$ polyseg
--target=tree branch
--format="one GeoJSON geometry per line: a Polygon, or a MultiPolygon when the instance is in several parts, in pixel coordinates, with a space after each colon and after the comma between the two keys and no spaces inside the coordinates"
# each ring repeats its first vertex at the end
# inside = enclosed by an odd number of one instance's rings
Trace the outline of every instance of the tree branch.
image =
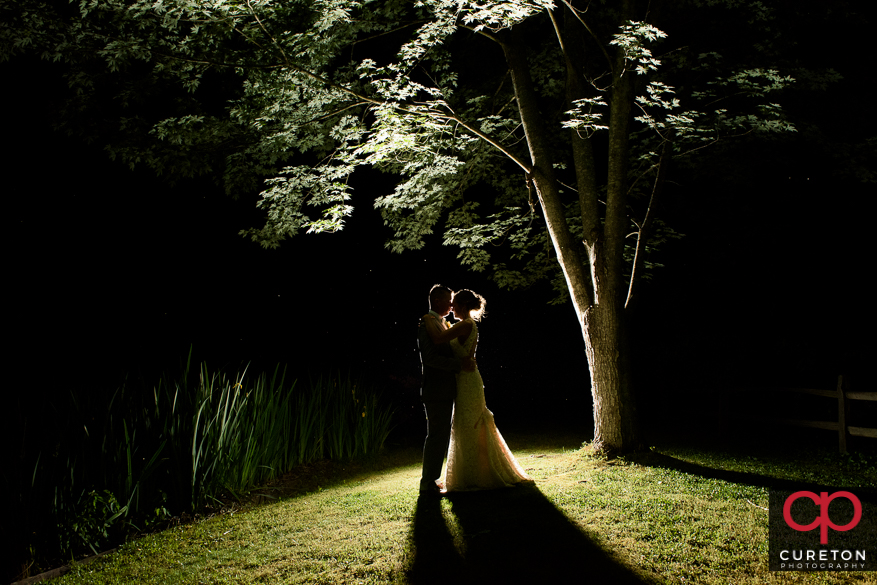
{"type": "Polygon", "coordinates": [[[260,27],[265,33],[272,41],[279,50],[284,59],[284,61],[288,66],[289,60],[282,46],[278,43],[276,39],[272,34],[268,32],[261,20],[255,12],[252,7],[250,0],[246,0],[246,3],[251,13],[260,27]]]}
{"type": "Polygon", "coordinates": [[[496,35],[487,32],[483,29],[477,30],[473,27],[463,24],[457,24],[456,26],[470,31],[476,34],[482,35],[501,46],[505,46],[504,45],[503,41],[496,35]]]}
{"type": "MultiPolygon", "coordinates": [[[[521,167],[525,172],[530,173],[531,167],[490,137],[466,123],[454,114],[450,115],[412,110],[400,105],[393,105],[393,108],[401,112],[453,121],[496,148],[521,167]]],[[[330,87],[352,95],[361,101],[383,106],[386,102],[367,97],[296,65],[291,63],[283,49],[276,40],[265,28],[261,21],[252,9],[250,0],[246,0],[258,24],[277,46],[284,58],[287,67],[306,75],[325,84],[330,87]]]]}
{"type": "MultiPolygon", "coordinates": [[[[598,250],[598,278],[602,279],[604,293],[599,302],[606,300],[610,310],[621,310],[625,298],[623,277],[625,234],[629,226],[627,206],[627,178],[630,159],[630,130],[632,107],[635,95],[632,76],[624,73],[626,56],[623,48],[617,47],[614,58],[612,89],[609,100],[608,159],[606,185],[606,209],[603,226],[602,248],[598,250]]],[[[634,9],[633,0],[622,0],[620,18],[622,22],[630,19],[634,9]]]]}
{"type": "Polygon", "coordinates": [[[354,40],[351,44],[351,48],[352,47],[358,44],[362,43],[394,33],[409,27],[421,24],[429,21],[423,20],[418,21],[413,21],[403,25],[390,30],[384,31],[378,34],[373,35],[358,40],[354,40]]]}
{"type": "Polygon", "coordinates": [[[533,165],[528,177],[532,182],[539,199],[552,245],[556,253],[570,293],[579,323],[583,322],[585,315],[593,300],[588,278],[579,254],[579,244],[571,234],[560,199],[543,117],[539,109],[539,104],[531,76],[527,56],[527,44],[520,27],[513,27],[508,32],[504,49],[518,103],[518,107],[533,165]]]}
{"type": "Polygon", "coordinates": [[[522,168],[526,173],[530,174],[532,171],[532,166],[527,164],[500,144],[482,132],[467,124],[458,117],[456,116],[440,116],[442,115],[436,117],[442,118],[456,122],[466,129],[493,146],[522,168]]]}
{"type": "MultiPolygon", "coordinates": [[[[582,242],[586,252],[585,257],[590,278],[586,285],[589,287],[588,296],[594,303],[597,298],[598,280],[596,269],[599,234],[599,215],[595,163],[592,143],[589,138],[583,138],[576,129],[570,129],[570,136],[577,189],[573,189],[578,194],[582,231],[582,242]]],[[[570,109],[574,108],[575,101],[586,97],[585,78],[579,64],[585,61],[584,36],[573,17],[564,14],[564,29],[567,41],[564,51],[566,67],[566,97],[567,105],[570,109]]]]}
{"type": "Polygon", "coordinates": [[[672,141],[665,140],[657,167],[658,171],[656,176],[646,214],[637,232],[637,241],[627,296],[624,307],[626,309],[630,308],[634,295],[634,286],[641,276],[645,266],[645,247],[650,237],[657,207],[664,183],[672,151],[672,141]]]}
{"type": "Polygon", "coordinates": [[[567,6],[573,14],[591,35],[597,43],[604,55],[611,71],[613,71],[613,65],[612,60],[605,48],[599,39],[587,24],[581,17],[578,10],[574,7],[571,4],[568,0],[561,0],[563,4],[567,6]]]}
{"type": "Polygon", "coordinates": [[[570,58],[565,47],[559,27],[555,18],[552,10],[545,8],[548,14],[551,21],[560,46],[562,52],[566,60],[569,61],[570,58]]]}

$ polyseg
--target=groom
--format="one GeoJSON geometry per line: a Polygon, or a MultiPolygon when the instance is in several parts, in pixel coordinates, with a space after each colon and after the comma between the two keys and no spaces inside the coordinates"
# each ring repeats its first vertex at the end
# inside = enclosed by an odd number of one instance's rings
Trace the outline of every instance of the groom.
{"type": "MultiPolygon", "coordinates": [[[[448,343],[434,344],[424,324],[422,319],[418,331],[418,343],[422,364],[422,381],[421,396],[427,419],[427,435],[424,446],[422,475],[420,483],[420,493],[425,494],[439,494],[441,487],[438,482],[441,475],[443,462],[448,450],[454,401],[456,397],[456,374],[462,370],[475,371],[475,361],[470,358],[457,359],[448,343]]],[[[453,291],[441,285],[434,285],[429,294],[430,313],[439,321],[439,326],[443,329],[447,329],[448,325],[444,318],[450,313],[453,291]]]]}

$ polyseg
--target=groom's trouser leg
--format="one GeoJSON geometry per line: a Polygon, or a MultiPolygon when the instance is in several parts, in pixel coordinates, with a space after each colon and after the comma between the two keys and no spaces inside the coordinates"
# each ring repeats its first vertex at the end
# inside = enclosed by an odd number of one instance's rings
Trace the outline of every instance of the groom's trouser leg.
{"type": "Polygon", "coordinates": [[[424,403],[427,420],[427,435],[424,445],[422,478],[421,479],[422,484],[427,484],[440,478],[444,459],[448,451],[451,429],[451,424],[453,409],[453,401],[430,401],[424,403]]]}

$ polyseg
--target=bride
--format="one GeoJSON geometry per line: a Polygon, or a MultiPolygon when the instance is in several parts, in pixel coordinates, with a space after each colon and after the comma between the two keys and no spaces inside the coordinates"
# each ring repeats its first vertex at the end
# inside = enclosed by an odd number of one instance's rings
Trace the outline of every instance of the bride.
{"type": "MultiPolygon", "coordinates": [[[[444,491],[458,491],[502,488],[533,481],[519,464],[496,427],[493,415],[486,407],[483,382],[477,368],[473,371],[462,371],[456,375],[457,393],[454,409],[444,491]]],[[[462,290],[455,294],[452,301],[452,307],[455,317],[462,320],[445,330],[432,315],[425,315],[427,331],[435,343],[448,342],[457,357],[473,357],[479,336],[476,321],[480,321],[485,311],[485,299],[470,290],[462,290]]]]}

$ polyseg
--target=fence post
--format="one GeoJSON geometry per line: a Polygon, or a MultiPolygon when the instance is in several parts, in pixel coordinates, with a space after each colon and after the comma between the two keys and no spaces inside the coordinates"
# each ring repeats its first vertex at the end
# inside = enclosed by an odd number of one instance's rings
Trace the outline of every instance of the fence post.
{"type": "Polygon", "coordinates": [[[843,386],[843,380],[842,375],[839,375],[837,385],[838,409],[838,422],[839,444],[839,452],[844,455],[847,451],[846,439],[847,431],[845,418],[846,412],[846,403],[843,386]]]}

